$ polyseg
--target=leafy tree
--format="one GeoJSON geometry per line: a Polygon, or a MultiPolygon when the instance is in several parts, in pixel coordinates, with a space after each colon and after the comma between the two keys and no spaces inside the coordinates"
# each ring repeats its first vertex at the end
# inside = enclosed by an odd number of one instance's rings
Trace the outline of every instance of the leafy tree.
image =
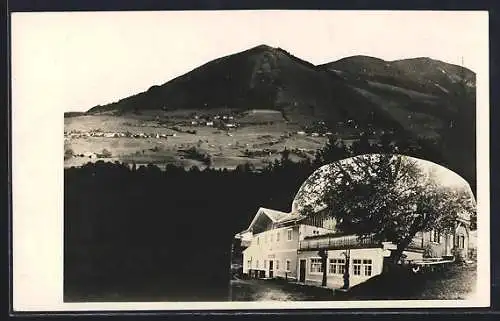
{"type": "Polygon", "coordinates": [[[311,186],[302,190],[303,195],[310,193],[322,193],[313,201],[303,198],[302,203],[312,203],[316,207],[327,207],[329,212],[337,221],[337,226],[342,232],[357,234],[360,238],[371,236],[380,241],[392,241],[398,248],[391,253],[392,262],[397,262],[417,232],[433,229],[452,231],[458,214],[462,211],[471,211],[475,205],[465,191],[441,186],[437,181],[433,173],[425,173],[415,160],[402,155],[380,154],[371,154],[359,156],[324,167],[310,178],[311,186]]]}

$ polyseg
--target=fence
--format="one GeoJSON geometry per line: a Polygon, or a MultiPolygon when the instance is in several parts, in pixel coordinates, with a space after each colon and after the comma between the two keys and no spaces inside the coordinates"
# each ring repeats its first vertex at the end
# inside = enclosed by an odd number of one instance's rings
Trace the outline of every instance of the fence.
{"type": "Polygon", "coordinates": [[[355,235],[350,235],[346,236],[327,236],[319,238],[311,239],[305,239],[299,243],[299,250],[307,250],[330,249],[362,248],[371,247],[377,247],[381,246],[380,242],[376,241],[372,236],[361,238],[355,235]]]}

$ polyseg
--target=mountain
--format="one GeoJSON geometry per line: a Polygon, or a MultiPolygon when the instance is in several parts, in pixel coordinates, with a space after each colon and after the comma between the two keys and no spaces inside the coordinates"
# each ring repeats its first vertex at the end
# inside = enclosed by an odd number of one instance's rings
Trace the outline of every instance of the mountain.
{"type": "Polygon", "coordinates": [[[434,136],[438,138],[440,142],[437,152],[441,153],[451,169],[459,173],[473,185],[475,184],[476,152],[476,76],[474,72],[463,67],[424,57],[391,61],[365,56],[353,56],[320,66],[343,79],[348,85],[377,105],[379,109],[384,110],[404,128],[414,135],[434,136]]]}
{"type": "MultiPolygon", "coordinates": [[[[273,109],[282,111],[289,120],[303,123],[319,119],[334,123],[352,118],[361,123],[367,122],[370,112],[377,112],[377,106],[371,101],[348,86],[343,79],[323,68],[302,60],[281,49],[262,45],[248,50],[211,61],[195,69],[160,86],[153,86],[149,90],[108,105],[95,107],[87,112],[91,114],[106,112],[118,113],[139,111],[149,109],[162,109],[166,110],[185,109],[205,110],[225,108],[240,111],[251,109],[273,109]]],[[[390,116],[379,116],[380,121],[391,122],[390,116]]],[[[390,126],[399,126],[395,121],[390,126]]]]}
{"type": "Polygon", "coordinates": [[[287,119],[305,124],[315,120],[323,120],[333,124],[351,119],[362,126],[374,122],[376,127],[409,130],[415,134],[434,135],[433,131],[456,117],[457,107],[454,100],[464,92],[467,97],[475,98],[475,74],[467,69],[428,58],[416,58],[388,62],[377,58],[362,56],[349,57],[327,64],[316,66],[295,56],[282,49],[261,45],[245,51],[216,59],[162,85],[156,85],[141,93],[104,106],[97,106],[89,110],[89,114],[107,113],[118,114],[148,110],[195,110],[228,109],[238,111],[253,109],[272,109],[281,111],[287,119]],[[416,119],[408,117],[408,112],[416,113],[416,119]]]}
{"type": "Polygon", "coordinates": [[[324,120],[333,130],[343,132],[340,123],[346,123],[350,118],[362,129],[380,128],[394,130],[398,135],[433,138],[440,142],[435,149],[443,154],[446,162],[456,164],[450,168],[460,173],[470,181],[475,181],[475,73],[469,69],[424,57],[391,61],[365,56],[354,56],[317,66],[292,55],[283,49],[261,45],[244,51],[216,59],[161,85],[154,85],[146,91],[107,105],[91,108],[86,114],[116,114],[136,113],[148,110],[195,110],[204,111],[226,109],[238,112],[253,109],[271,109],[280,111],[288,121],[306,125],[318,120],[324,120]]]}
{"type": "Polygon", "coordinates": [[[347,80],[362,80],[376,82],[393,85],[411,90],[439,96],[445,96],[464,89],[471,94],[475,89],[475,73],[466,68],[425,57],[407,59],[391,61],[386,61],[381,59],[365,56],[352,56],[333,62],[322,65],[324,67],[347,80]]]}

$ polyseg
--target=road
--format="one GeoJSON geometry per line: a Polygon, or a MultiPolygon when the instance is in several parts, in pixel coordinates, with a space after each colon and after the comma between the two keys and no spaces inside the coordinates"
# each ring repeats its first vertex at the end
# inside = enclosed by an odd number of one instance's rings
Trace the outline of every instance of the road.
{"type": "Polygon", "coordinates": [[[327,290],[320,288],[308,287],[282,281],[270,280],[231,280],[231,295],[232,301],[305,301],[328,300],[332,300],[333,296],[333,292],[331,290],[327,290]]]}

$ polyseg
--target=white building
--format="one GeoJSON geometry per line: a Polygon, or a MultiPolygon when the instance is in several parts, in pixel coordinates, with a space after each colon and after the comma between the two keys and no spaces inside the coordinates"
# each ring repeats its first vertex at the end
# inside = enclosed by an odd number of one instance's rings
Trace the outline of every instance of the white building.
{"type": "MultiPolygon", "coordinates": [[[[388,242],[380,242],[371,237],[359,239],[357,235],[348,235],[338,232],[335,227],[335,220],[320,212],[312,216],[303,216],[293,211],[288,213],[260,207],[248,228],[237,235],[242,241],[242,246],[247,248],[243,251],[243,273],[251,277],[262,278],[273,278],[280,277],[307,284],[320,285],[322,280],[323,274],[319,250],[325,250],[327,254],[327,286],[331,288],[341,288],[344,284],[344,274],[346,266],[346,260],[349,260],[349,283],[351,287],[382,273],[384,258],[390,255],[390,250],[395,249],[395,245],[388,242]]],[[[408,247],[403,253],[407,260],[421,261],[426,248],[430,246],[433,250],[436,257],[450,256],[453,244],[467,253],[468,235],[468,221],[461,221],[457,227],[455,243],[452,235],[442,235],[434,231],[418,233],[408,247]]]]}

